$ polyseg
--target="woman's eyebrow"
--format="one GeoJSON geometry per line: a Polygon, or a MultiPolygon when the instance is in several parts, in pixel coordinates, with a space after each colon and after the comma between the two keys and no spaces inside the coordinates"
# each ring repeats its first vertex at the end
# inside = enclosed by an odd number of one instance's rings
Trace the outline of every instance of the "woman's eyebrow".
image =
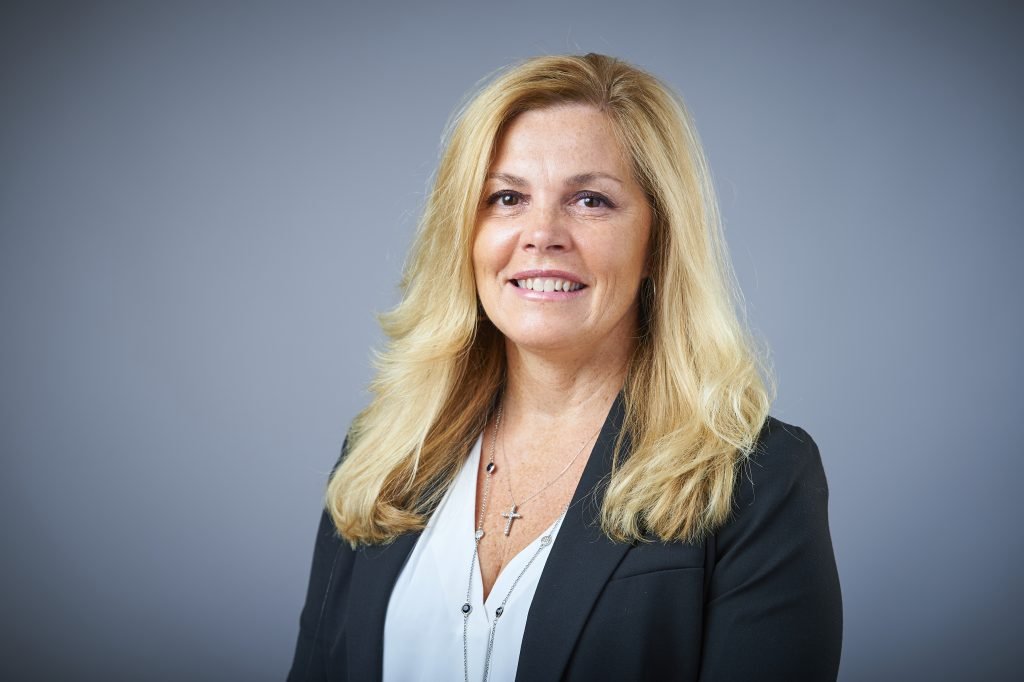
{"type": "Polygon", "coordinates": [[[621,185],[623,181],[613,175],[602,172],[588,172],[575,175],[567,179],[566,184],[572,186],[584,185],[593,182],[594,180],[604,178],[615,182],[621,185]]]}
{"type": "MultiPolygon", "coordinates": [[[[613,175],[604,172],[592,171],[593,172],[580,173],[567,178],[565,184],[568,186],[575,186],[584,185],[602,178],[614,181],[621,185],[623,181],[613,175]]],[[[507,173],[499,172],[487,173],[486,180],[497,180],[516,187],[524,187],[529,184],[524,178],[507,173]]]]}
{"type": "Polygon", "coordinates": [[[497,180],[516,187],[524,187],[528,185],[527,181],[523,178],[506,173],[496,172],[488,173],[486,177],[487,180],[497,180]]]}

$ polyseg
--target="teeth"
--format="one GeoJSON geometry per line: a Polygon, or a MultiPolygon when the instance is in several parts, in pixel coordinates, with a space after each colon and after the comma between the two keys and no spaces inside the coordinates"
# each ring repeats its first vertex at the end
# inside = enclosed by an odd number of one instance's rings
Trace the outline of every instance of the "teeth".
{"type": "Polygon", "coordinates": [[[517,284],[521,288],[542,292],[564,291],[567,292],[575,291],[582,288],[582,284],[567,280],[542,278],[518,279],[517,284]]]}

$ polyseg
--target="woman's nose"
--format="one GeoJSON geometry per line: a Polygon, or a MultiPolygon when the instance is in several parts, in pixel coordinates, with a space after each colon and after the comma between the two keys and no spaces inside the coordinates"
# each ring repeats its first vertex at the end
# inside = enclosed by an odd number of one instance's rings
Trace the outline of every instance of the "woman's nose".
{"type": "Polygon", "coordinates": [[[530,251],[551,252],[560,252],[569,249],[571,242],[569,232],[564,222],[566,218],[559,210],[557,206],[537,207],[525,217],[526,223],[523,239],[523,248],[530,251]]]}

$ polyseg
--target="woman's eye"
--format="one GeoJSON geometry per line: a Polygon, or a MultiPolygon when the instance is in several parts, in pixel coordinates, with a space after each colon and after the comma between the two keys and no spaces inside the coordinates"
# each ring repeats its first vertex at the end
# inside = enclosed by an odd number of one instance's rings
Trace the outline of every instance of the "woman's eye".
{"type": "Polygon", "coordinates": [[[518,193],[510,192],[499,192],[492,195],[489,199],[488,203],[493,205],[496,204],[505,207],[512,207],[518,205],[521,199],[518,193]]]}
{"type": "Polygon", "coordinates": [[[577,198],[577,202],[582,202],[582,206],[586,208],[604,208],[611,207],[611,203],[601,195],[588,193],[582,195],[577,198]]]}

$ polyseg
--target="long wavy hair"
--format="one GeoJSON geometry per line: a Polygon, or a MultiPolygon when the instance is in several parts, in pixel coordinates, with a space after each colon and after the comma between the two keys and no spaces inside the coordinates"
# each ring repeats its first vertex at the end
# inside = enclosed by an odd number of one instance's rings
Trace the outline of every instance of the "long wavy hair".
{"type": "Polygon", "coordinates": [[[534,57],[497,73],[453,117],[403,278],[401,303],[380,318],[388,343],[377,356],[371,403],[354,419],[347,442],[347,453],[330,478],[325,502],[340,535],[353,545],[385,543],[406,532],[421,529],[455,477],[475,439],[484,428],[505,378],[504,339],[479,308],[470,249],[486,176],[503,129],[523,111],[569,103],[590,105],[606,114],[652,209],[650,277],[641,288],[640,330],[623,389],[625,421],[631,444],[628,456],[622,456],[620,437],[600,512],[603,531],[614,540],[697,540],[727,520],[740,464],[752,452],[773,396],[772,376],[745,325],[741,298],[727,255],[710,171],[690,115],[679,97],[650,74],[617,59],[598,54],[534,57]]]}

